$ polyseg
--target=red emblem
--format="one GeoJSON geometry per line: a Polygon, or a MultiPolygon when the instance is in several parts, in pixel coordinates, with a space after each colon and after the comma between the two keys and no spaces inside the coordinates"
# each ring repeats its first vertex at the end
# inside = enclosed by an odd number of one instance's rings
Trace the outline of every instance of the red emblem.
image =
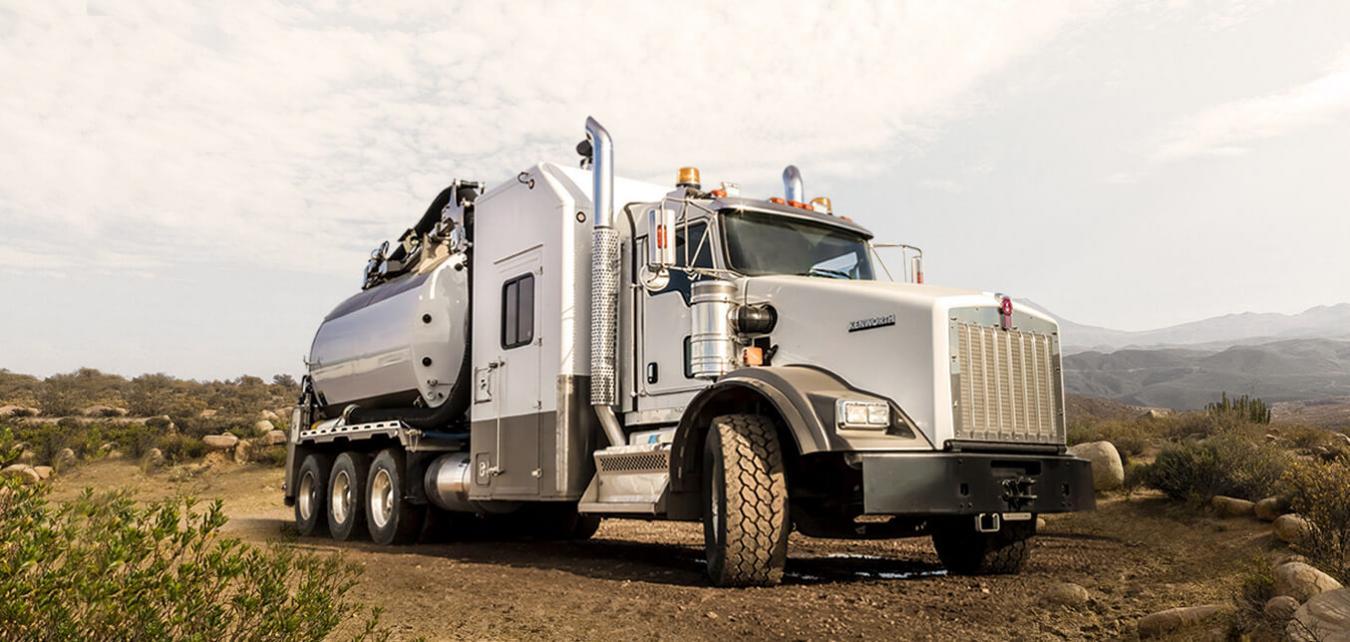
{"type": "Polygon", "coordinates": [[[1004,296],[1000,305],[1000,319],[1001,329],[1005,331],[1011,330],[1012,326],[1013,304],[1011,298],[1004,296]]]}

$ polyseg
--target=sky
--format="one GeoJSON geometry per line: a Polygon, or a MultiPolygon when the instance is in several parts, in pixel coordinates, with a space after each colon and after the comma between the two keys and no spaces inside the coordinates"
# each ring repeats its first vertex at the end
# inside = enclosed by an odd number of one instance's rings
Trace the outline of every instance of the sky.
{"type": "Polygon", "coordinates": [[[1350,2],[894,2],[890,3],[322,2],[301,4],[0,1],[0,367],[43,376],[84,366],[130,375],[156,371],[199,379],[300,372],[316,324],[333,305],[357,290],[368,251],[411,225],[438,191],[456,177],[499,183],[537,161],[573,163],[586,116],[599,118],[614,136],[618,174],[668,184],[680,165],[698,165],[706,183],[737,182],[747,195],[778,195],[783,165],[800,166],[809,196],[823,195],[882,239],[924,247],[928,282],[1014,294],[1081,323],[1136,331],[1245,310],[1293,313],[1350,297],[1350,2]]]}

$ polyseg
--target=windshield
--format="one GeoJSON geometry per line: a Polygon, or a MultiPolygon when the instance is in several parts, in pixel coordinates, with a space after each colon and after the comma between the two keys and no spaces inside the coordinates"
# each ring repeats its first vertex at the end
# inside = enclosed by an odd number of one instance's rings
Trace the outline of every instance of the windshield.
{"type": "Polygon", "coordinates": [[[749,276],[776,274],[802,275],[855,280],[873,280],[874,275],[866,238],[859,234],[832,226],[782,216],[750,211],[724,210],[723,215],[728,263],[731,269],[749,276]]]}

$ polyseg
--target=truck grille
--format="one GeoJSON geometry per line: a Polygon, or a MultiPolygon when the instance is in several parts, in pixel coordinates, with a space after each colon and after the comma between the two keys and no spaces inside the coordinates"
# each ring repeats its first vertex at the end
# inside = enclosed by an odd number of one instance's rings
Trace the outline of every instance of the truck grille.
{"type": "Polygon", "coordinates": [[[1032,443],[1064,443],[1061,379],[1057,340],[1053,334],[1015,330],[1003,331],[999,327],[966,322],[954,321],[952,325],[953,341],[953,383],[955,434],[957,440],[1032,443]]]}

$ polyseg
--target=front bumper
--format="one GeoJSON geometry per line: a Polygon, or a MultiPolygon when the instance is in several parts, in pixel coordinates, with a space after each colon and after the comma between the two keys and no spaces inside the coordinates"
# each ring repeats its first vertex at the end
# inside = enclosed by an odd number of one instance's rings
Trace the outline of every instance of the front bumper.
{"type": "Polygon", "coordinates": [[[865,513],[896,515],[966,515],[1015,512],[1050,513],[1093,510],[1095,506],[1090,462],[1072,456],[984,453],[923,452],[861,455],[865,513]]]}

